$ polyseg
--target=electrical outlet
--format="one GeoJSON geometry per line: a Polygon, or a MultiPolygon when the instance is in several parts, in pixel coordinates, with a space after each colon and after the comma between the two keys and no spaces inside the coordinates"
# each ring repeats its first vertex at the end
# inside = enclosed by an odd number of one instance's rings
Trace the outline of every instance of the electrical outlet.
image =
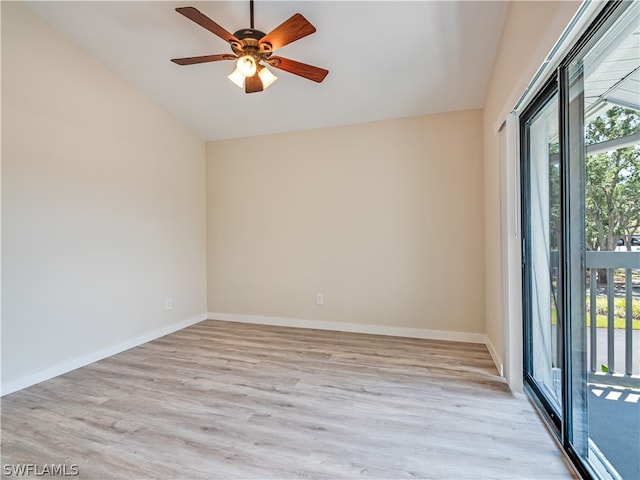
{"type": "Polygon", "coordinates": [[[324,301],[324,299],[323,294],[319,293],[316,296],[316,304],[319,305],[323,305],[324,301]]]}
{"type": "Polygon", "coordinates": [[[172,299],[170,298],[166,298],[165,301],[165,309],[167,310],[171,310],[172,308],[172,299]]]}

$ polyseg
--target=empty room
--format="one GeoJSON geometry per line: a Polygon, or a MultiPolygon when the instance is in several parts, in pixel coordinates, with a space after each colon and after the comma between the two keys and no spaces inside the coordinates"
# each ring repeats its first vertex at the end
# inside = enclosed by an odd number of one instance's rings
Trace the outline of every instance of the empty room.
{"type": "Polygon", "coordinates": [[[640,479],[640,2],[549,1],[167,1],[1,1],[1,478],[170,479],[416,478],[433,479],[640,479]]]}

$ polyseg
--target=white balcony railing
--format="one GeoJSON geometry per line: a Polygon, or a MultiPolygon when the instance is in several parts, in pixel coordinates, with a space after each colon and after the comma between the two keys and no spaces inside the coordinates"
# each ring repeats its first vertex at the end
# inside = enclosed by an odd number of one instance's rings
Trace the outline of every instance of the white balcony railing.
{"type": "Polygon", "coordinates": [[[586,267],[589,273],[589,314],[590,322],[588,336],[589,350],[588,348],[589,382],[610,385],[640,388],[640,376],[638,372],[640,331],[633,331],[633,303],[640,301],[640,292],[634,296],[633,274],[640,272],[640,252],[600,252],[588,251],[586,255],[586,267]],[[607,300],[607,317],[606,328],[598,328],[597,321],[598,272],[606,272],[607,279],[605,293],[607,300]],[[614,320],[615,312],[614,301],[615,297],[623,297],[625,301],[624,329],[615,329],[614,320]],[[624,281],[617,290],[615,279],[616,271],[618,276],[623,275],[624,281]]]}

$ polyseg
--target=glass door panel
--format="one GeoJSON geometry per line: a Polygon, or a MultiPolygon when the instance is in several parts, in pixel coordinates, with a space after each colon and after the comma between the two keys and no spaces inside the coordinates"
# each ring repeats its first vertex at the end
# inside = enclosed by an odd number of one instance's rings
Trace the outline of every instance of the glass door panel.
{"type": "Polygon", "coordinates": [[[564,74],[568,103],[566,122],[567,130],[569,181],[566,186],[571,203],[567,225],[569,259],[570,311],[568,334],[571,338],[571,372],[573,379],[570,386],[572,421],[568,423],[569,439],[575,448],[601,475],[633,479],[640,479],[640,326],[632,313],[640,302],[640,250],[634,251],[634,238],[640,231],[640,2],[629,2],[612,16],[604,27],[568,65],[564,74]]]}
{"type": "Polygon", "coordinates": [[[562,350],[560,333],[562,326],[561,297],[559,266],[560,210],[560,173],[558,131],[558,97],[554,93],[524,123],[524,134],[526,141],[525,188],[528,194],[525,198],[526,208],[528,212],[524,247],[526,260],[525,293],[528,299],[526,313],[528,319],[526,331],[530,354],[526,372],[543,397],[549,403],[553,413],[558,419],[561,415],[562,396],[561,381],[562,350]]]}

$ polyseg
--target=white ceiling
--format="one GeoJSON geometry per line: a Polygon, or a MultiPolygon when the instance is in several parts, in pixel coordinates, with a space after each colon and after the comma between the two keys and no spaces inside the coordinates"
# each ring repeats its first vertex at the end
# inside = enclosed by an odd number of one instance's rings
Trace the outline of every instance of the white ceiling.
{"type": "Polygon", "coordinates": [[[317,32],[277,51],[278,55],[325,68],[331,71],[324,82],[319,84],[277,69],[271,69],[280,79],[265,92],[247,95],[226,78],[235,65],[226,61],[180,67],[170,62],[171,58],[231,52],[224,41],[176,12],[175,7],[194,6],[230,32],[249,26],[249,1],[201,2],[186,0],[145,2],[111,1],[29,2],[33,11],[134,87],[148,96],[205,140],[214,140],[349,124],[482,107],[505,20],[508,2],[494,1],[255,1],[255,28],[268,32],[295,13],[300,12],[316,27],[317,32]]]}

